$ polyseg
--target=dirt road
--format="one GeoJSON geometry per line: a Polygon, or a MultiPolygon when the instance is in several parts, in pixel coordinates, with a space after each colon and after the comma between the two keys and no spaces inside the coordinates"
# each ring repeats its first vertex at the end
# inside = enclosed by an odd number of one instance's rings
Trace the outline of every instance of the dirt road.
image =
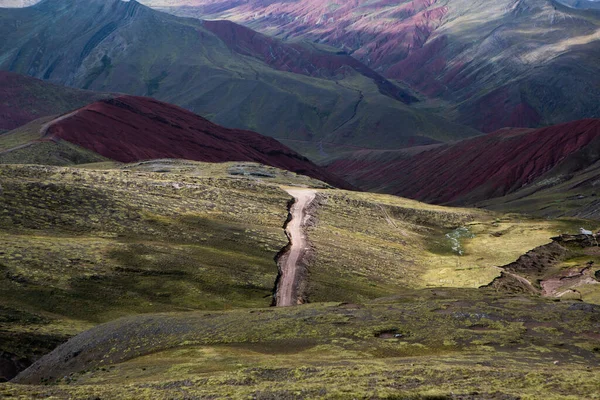
{"type": "Polygon", "coordinates": [[[48,122],[44,124],[40,127],[40,134],[42,138],[46,135],[48,130],[50,126],[54,124],[69,118],[77,113],[80,110],[75,110],[75,111],[65,114],[48,122]]]}
{"type": "Polygon", "coordinates": [[[281,267],[281,274],[278,288],[276,296],[276,306],[290,306],[297,305],[297,296],[295,289],[299,263],[308,248],[308,244],[304,229],[310,216],[306,211],[307,206],[313,201],[316,195],[316,191],[309,189],[286,189],[287,192],[295,198],[295,202],[290,210],[292,218],[287,225],[286,232],[291,244],[290,249],[284,259],[284,263],[281,267]]]}

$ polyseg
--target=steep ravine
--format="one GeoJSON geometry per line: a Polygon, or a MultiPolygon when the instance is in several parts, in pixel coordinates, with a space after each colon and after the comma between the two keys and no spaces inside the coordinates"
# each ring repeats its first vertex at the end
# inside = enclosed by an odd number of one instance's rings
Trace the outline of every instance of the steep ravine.
{"type": "Polygon", "coordinates": [[[283,307],[301,304],[305,301],[300,289],[302,279],[306,276],[306,258],[307,254],[310,250],[310,246],[306,232],[306,228],[311,217],[309,207],[316,197],[316,191],[309,189],[285,189],[294,198],[289,204],[289,213],[288,218],[284,227],[289,243],[276,257],[279,273],[276,282],[274,297],[274,305],[283,307]]]}

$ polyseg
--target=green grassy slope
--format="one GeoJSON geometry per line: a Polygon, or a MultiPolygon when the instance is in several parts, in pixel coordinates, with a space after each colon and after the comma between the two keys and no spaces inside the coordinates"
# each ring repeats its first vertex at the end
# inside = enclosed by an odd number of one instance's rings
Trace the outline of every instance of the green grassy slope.
{"type": "Polygon", "coordinates": [[[287,242],[282,227],[286,218],[289,196],[279,186],[293,184],[319,188],[315,222],[309,232],[316,256],[309,267],[308,300],[365,302],[409,290],[434,286],[473,288],[488,283],[500,273],[493,267],[507,264],[558,233],[577,229],[581,221],[526,220],[519,216],[495,214],[478,210],[437,207],[389,196],[333,190],[321,182],[272,168],[243,163],[210,164],[165,160],[128,165],[105,161],[75,168],[17,165],[1,165],[0,228],[0,316],[5,322],[0,330],[0,350],[31,358],[84,329],[123,316],[155,312],[172,312],[204,309],[213,310],[268,306],[278,270],[273,258],[287,242]],[[459,240],[463,256],[459,256],[447,236],[462,226],[470,232],[459,240]]]}
{"type": "MultiPolygon", "coordinates": [[[[315,181],[267,167],[237,167],[235,163],[213,165],[198,163],[158,161],[133,166],[93,165],[87,168],[70,168],[6,165],[0,169],[3,184],[1,232],[3,237],[2,265],[5,271],[7,301],[15,305],[26,303],[72,317],[100,321],[130,313],[195,308],[268,305],[276,271],[273,257],[287,243],[281,227],[287,215],[286,203],[289,197],[278,185],[293,182],[315,186],[315,181]],[[72,309],[72,301],[86,304],[79,309],[72,309]],[[96,301],[105,296],[109,301],[96,301]]],[[[524,220],[518,216],[500,216],[478,210],[442,208],[393,197],[327,189],[321,184],[315,223],[310,234],[318,256],[311,270],[314,300],[364,300],[394,293],[401,287],[450,286],[476,287],[490,281],[499,273],[492,267],[512,261],[529,249],[548,242],[552,235],[572,229],[567,222],[524,220]],[[461,240],[466,253],[458,258],[445,234],[461,226],[467,227],[475,236],[461,240]]]]}
{"type": "Polygon", "coordinates": [[[32,164],[66,166],[66,165],[83,164],[105,161],[107,159],[96,153],[65,141],[43,140],[42,135],[43,128],[45,124],[55,119],[55,116],[49,116],[32,121],[16,129],[14,129],[0,136],[0,163],[5,164],[32,164]]]}
{"type": "Polygon", "coordinates": [[[359,302],[397,292],[401,288],[444,287],[477,287],[487,284],[501,273],[496,267],[511,263],[527,250],[550,242],[549,238],[560,233],[576,233],[581,224],[589,226],[584,220],[542,220],[515,214],[494,214],[482,210],[438,207],[392,196],[329,190],[321,191],[317,213],[318,223],[311,229],[310,236],[318,255],[311,270],[309,298],[315,301],[341,300],[359,302]],[[459,247],[450,239],[448,235],[458,237],[459,247]]]}
{"type": "Polygon", "coordinates": [[[228,312],[159,314],[122,319],[95,328],[75,338],[46,357],[17,379],[30,385],[0,385],[0,393],[9,396],[28,396],[136,398],[209,397],[279,399],[319,398],[420,399],[524,399],[596,398],[600,375],[597,330],[597,309],[585,304],[565,302],[557,303],[520,296],[503,296],[484,290],[428,290],[414,292],[364,305],[329,303],[282,309],[241,310],[228,312]]]}
{"type": "Polygon", "coordinates": [[[600,181],[600,162],[591,162],[587,167],[575,174],[559,170],[551,171],[534,182],[530,186],[510,195],[483,202],[479,205],[490,209],[499,211],[514,210],[539,216],[552,218],[568,216],[600,220],[600,200],[598,196],[597,186],[600,181]]]}

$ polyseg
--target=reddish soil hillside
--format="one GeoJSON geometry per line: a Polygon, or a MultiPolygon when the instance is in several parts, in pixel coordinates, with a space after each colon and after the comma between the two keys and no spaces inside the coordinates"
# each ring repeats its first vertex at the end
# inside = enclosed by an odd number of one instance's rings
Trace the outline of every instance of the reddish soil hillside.
{"type": "Polygon", "coordinates": [[[337,54],[320,50],[305,43],[288,44],[277,39],[270,37],[229,21],[221,20],[219,21],[204,21],[204,27],[216,35],[227,44],[230,48],[238,53],[259,59],[275,69],[309,76],[327,78],[344,77],[349,71],[353,70],[373,80],[378,85],[380,92],[408,104],[418,100],[405,91],[394,85],[384,77],[356,59],[342,52],[337,54]]]}
{"type": "Polygon", "coordinates": [[[129,96],[124,96],[93,103],[55,120],[45,127],[44,140],[64,140],[93,151],[105,157],[122,162],[131,162],[150,159],[171,158],[211,162],[242,161],[252,161],[288,170],[322,180],[339,187],[350,187],[345,182],[317,166],[307,159],[273,139],[254,132],[224,128],[184,109],[148,98],[129,96]]]}
{"type": "Polygon", "coordinates": [[[266,0],[234,1],[212,0],[143,0],[145,4],[165,9],[176,14],[211,19],[220,18],[242,23],[254,29],[284,38],[297,37],[328,44],[351,52],[355,58],[375,69],[384,71],[409,55],[413,49],[422,47],[440,24],[449,10],[440,0],[401,0],[397,1],[347,0],[326,1],[318,0],[278,1],[266,0]]]}
{"type": "Polygon", "coordinates": [[[31,121],[44,116],[63,113],[90,103],[106,96],[101,94],[58,86],[33,78],[4,71],[0,71],[0,130],[11,130],[31,121]]]}
{"type": "Polygon", "coordinates": [[[600,52],[600,14],[591,10],[584,11],[571,8],[600,9],[600,2],[579,0],[319,0],[141,0],[145,3],[178,15],[209,19],[228,19],[280,39],[304,40],[327,45],[344,51],[387,78],[401,81],[429,98],[445,100],[453,120],[484,132],[492,132],[507,126],[538,127],[586,118],[600,118],[598,81],[600,52]]]}
{"type": "Polygon", "coordinates": [[[445,204],[468,204],[505,195],[524,187],[554,169],[564,171],[568,162],[569,175],[590,165],[590,154],[600,154],[600,119],[587,119],[539,129],[504,129],[491,134],[466,140],[453,144],[440,146],[412,155],[405,152],[389,153],[384,158],[379,154],[365,152],[332,162],[328,169],[363,189],[382,191],[429,202],[445,204]],[[585,151],[586,157],[576,157],[585,151]]]}

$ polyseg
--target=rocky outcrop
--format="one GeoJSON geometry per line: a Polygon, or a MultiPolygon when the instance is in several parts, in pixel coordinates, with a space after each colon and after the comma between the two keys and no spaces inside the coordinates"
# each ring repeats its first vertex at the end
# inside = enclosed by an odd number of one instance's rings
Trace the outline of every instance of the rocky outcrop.
{"type": "Polygon", "coordinates": [[[538,247],[521,256],[514,262],[499,268],[502,273],[488,285],[482,287],[510,293],[525,293],[550,297],[574,300],[581,300],[581,295],[577,289],[580,285],[600,285],[600,271],[594,266],[594,262],[590,261],[583,265],[578,265],[556,269],[555,267],[560,267],[560,263],[573,257],[574,249],[597,247],[599,242],[592,236],[586,235],[570,235],[565,234],[552,238],[552,242],[538,247]]]}
{"type": "Polygon", "coordinates": [[[516,274],[533,276],[542,274],[549,268],[564,259],[568,253],[568,249],[562,246],[558,240],[554,240],[550,243],[536,248],[519,257],[519,259],[501,268],[516,274]]]}

